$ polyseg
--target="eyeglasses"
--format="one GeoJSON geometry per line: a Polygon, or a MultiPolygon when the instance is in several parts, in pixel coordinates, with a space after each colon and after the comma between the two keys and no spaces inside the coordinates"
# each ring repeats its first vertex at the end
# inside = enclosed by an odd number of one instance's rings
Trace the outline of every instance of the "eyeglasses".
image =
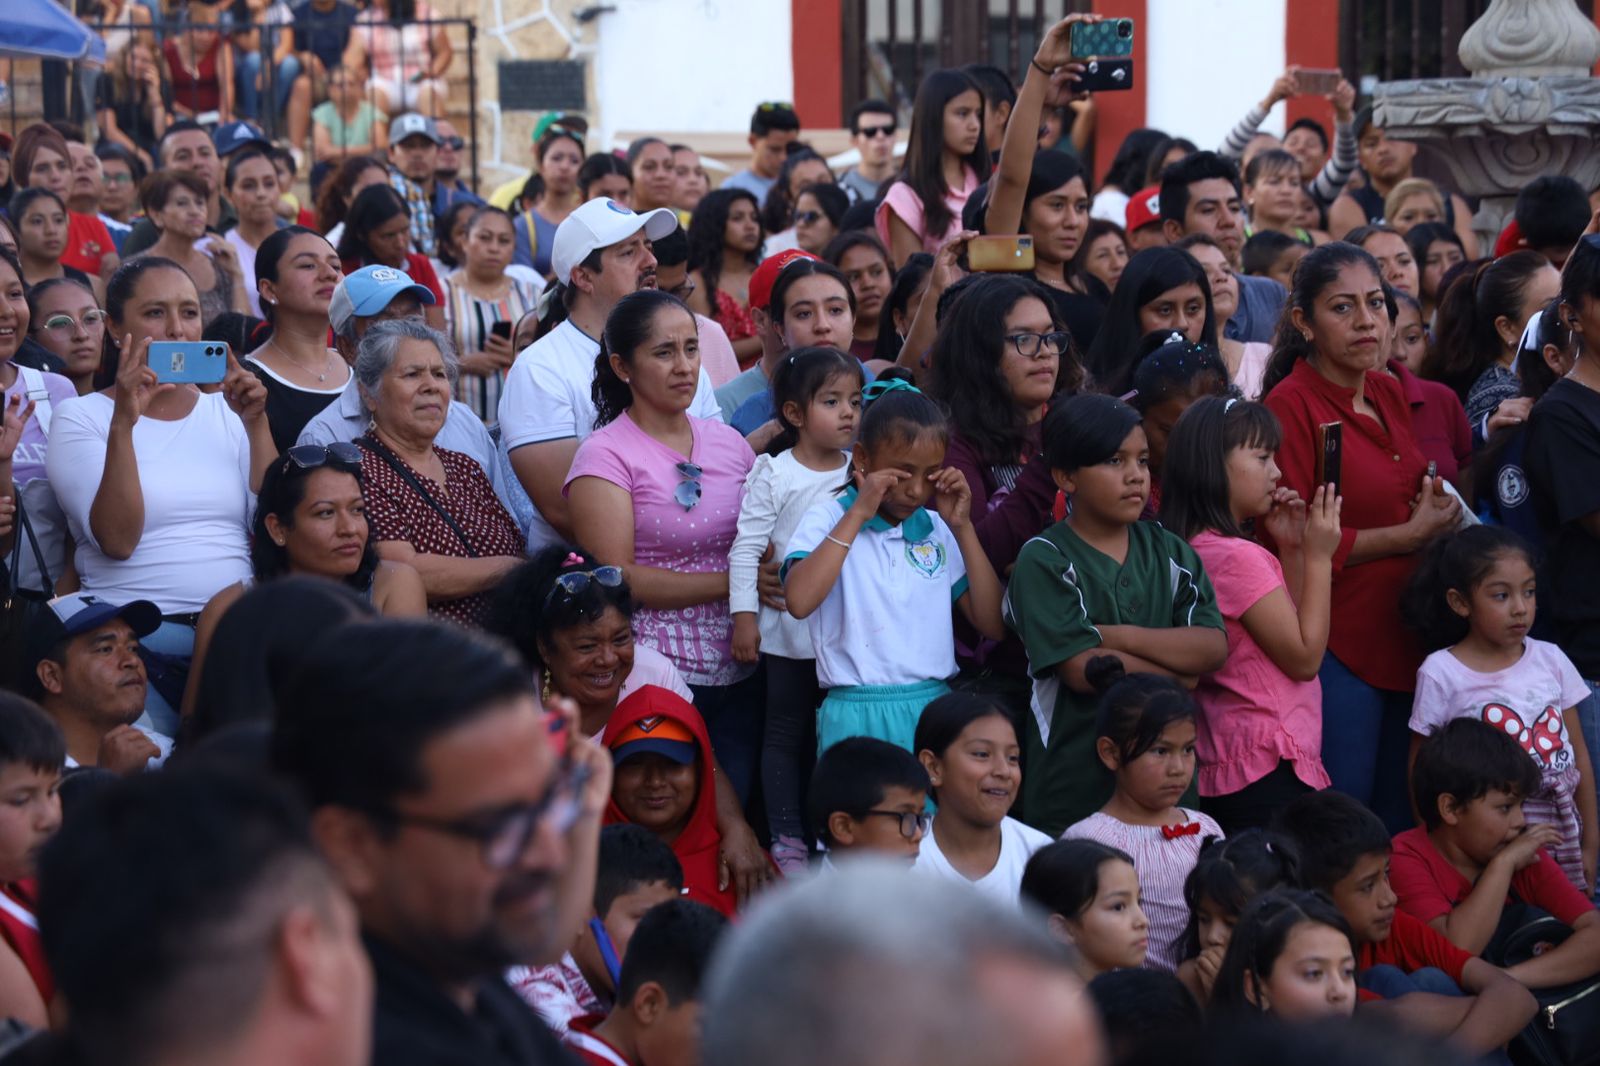
{"type": "Polygon", "coordinates": [[[674,491],[674,500],[686,510],[692,510],[700,501],[702,494],[702,488],[699,480],[703,473],[702,469],[694,463],[686,461],[676,464],[675,469],[683,479],[674,491]]]}
{"type": "Polygon", "coordinates": [[[580,764],[563,771],[536,803],[509,807],[488,815],[479,815],[449,820],[390,810],[388,816],[403,824],[415,825],[475,841],[480,844],[482,861],[490,870],[501,871],[511,868],[524,853],[542,824],[558,834],[564,834],[574,825],[581,810],[579,797],[588,777],[588,768],[580,764]]]}
{"type": "Polygon", "coordinates": [[[104,179],[108,185],[133,184],[133,178],[131,173],[120,172],[108,173],[104,175],[104,179]]]}
{"type": "Polygon", "coordinates": [[[874,126],[863,126],[855,132],[859,135],[871,138],[876,138],[882,136],[893,136],[897,130],[897,126],[893,124],[874,126]]]}
{"type": "Polygon", "coordinates": [[[90,309],[78,318],[66,313],[53,314],[42,323],[42,327],[45,331],[58,335],[71,335],[80,325],[85,332],[92,332],[97,329],[103,330],[108,317],[106,311],[99,309],[90,309]]]}
{"type": "Polygon", "coordinates": [[[559,592],[569,600],[576,598],[589,588],[592,582],[607,588],[617,588],[623,584],[623,570],[616,566],[602,566],[586,571],[574,571],[561,574],[557,577],[544,605],[547,610],[559,592]]]}
{"type": "Polygon", "coordinates": [[[825,216],[822,212],[814,210],[809,210],[805,211],[797,211],[794,215],[794,220],[796,224],[812,225],[821,220],[825,216]]]}
{"type": "Polygon", "coordinates": [[[302,470],[313,470],[329,464],[335,464],[360,469],[363,454],[359,446],[346,442],[334,442],[327,445],[302,445],[289,448],[284,454],[285,459],[284,470],[291,464],[302,470]]]}
{"type": "Polygon", "coordinates": [[[1018,333],[1007,336],[1005,340],[1011,344],[1019,355],[1025,358],[1038,358],[1043,348],[1045,356],[1059,356],[1069,349],[1071,341],[1070,333],[1057,331],[1046,334],[1032,333],[1018,333]]]}
{"type": "Polygon", "coordinates": [[[446,147],[453,151],[459,151],[463,149],[465,145],[464,137],[459,136],[451,136],[442,139],[441,146],[446,147]]]}
{"type": "Polygon", "coordinates": [[[894,817],[898,820],[901,834],[908,840],[915,840],[929,831],[933,818],[932,814],[925,812],[906,812],[873,809],[863,812],[864,816],[894,817]]]}

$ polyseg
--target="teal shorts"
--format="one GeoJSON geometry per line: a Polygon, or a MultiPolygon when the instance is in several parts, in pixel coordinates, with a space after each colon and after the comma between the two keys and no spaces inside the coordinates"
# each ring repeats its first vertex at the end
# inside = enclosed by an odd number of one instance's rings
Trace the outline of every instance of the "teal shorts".
{"type": "Polygon", "coordinates": [[[874,685],[841,687],[828,690],[817,714],[818,755],[839,741],[852,736],[871,736],[894,744],[914,753],[913,740],[918,721],[927,704],[951,690],[949,685],[939,679],[905,685],[874,685]]]}

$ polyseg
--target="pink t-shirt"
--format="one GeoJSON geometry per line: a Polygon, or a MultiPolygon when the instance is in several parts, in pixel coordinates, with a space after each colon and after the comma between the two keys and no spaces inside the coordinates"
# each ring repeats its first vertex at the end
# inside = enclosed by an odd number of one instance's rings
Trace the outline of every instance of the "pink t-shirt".
{"type": "Polygon", "coordinates": [[[711,318],[696,314],[701,362],[714,388],[719,388],[735,377],[741,372],[735,351],[723,327],[711,318]]]}
{"type": "MultiPolygon", "coordinates": [[[[644,433],[626,413],[593,433],[578,448],[565,487],[582,476],[594,476],[623,488],[631,494],[635,528],[634,563],[682,573],[727,572],[729,551],[735,538],[745,479],[756,458],[741,434],[723,423],[687,416],[693,431],[693,446],[689,461],[700,468],[701,497],[696,505],[686,510],[674,497],[686,477],[678,468],[686,458],[644,433]]],[[[676,609],[640,608],[633,619],[638,639],[664,654],[691,685],[728,685],[749,671],[731,657],[731,617],[725,596],[712,602],[676,609]]]]}
{"type": "Polygon", "coordinates": [[[896,180],[887,191],[875,214],[875,226],[886,247],[893,247],[889,223],[890,213],[897,215],[910,229],[922,236],[923,250],[935,254],[951,233],[960,231],[962,211],[967,201],[979,185],[975,171],[968,167],[964,169],[964,184],[959,190],[948,190],[943,200],[952,213],[951,225],[944,232],[930,233],[926,231],[924,204],[919,195],[904,181],[896,180]]]}
{"type": "Polygon", "coordinates": [[[1199,792],[1204,796],[1230,795],[1270,774],[1282,759],[1292,762],[1297,778],[1314,789],[1325,789],[1331,784],[1320,758],[1322,726],[1320,681],[1298,682],[1287,676],[1250,635],[1241,621],[1242,615],[1272,591],[1286,587],[1282,566],[1272,553],[1251,540],[1204,531],[1190,541],[1210,578],[1227,631],[1228,655],[1224,668],[1201,679],[1194,693],[1202,712],[1198,720],[1199,792]]]}

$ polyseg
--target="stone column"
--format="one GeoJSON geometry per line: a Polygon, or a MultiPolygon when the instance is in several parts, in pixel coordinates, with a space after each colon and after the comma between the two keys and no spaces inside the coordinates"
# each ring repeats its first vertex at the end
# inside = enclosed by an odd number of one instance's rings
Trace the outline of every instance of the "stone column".
{"type": "Polygon", "coordinates": [[[1456,191],[1481,200],[1472,224],[1486,255],[1511,215],[1517,192],[1536,176],[1567,174],[1589,191],[1600,185],[1600,155],[1594,144],[1600,137],[1600,80],[1589,75],[1600,56],[1600,28],[1582,14],[1573,0],[1493,0],[1485,14],[1464,33],[1458,53],[1471,78],[1409,80],[1380,84],[1375,93],[1374,121],[1391,136],[1410,141],[1447,168],[1456,191]]]}

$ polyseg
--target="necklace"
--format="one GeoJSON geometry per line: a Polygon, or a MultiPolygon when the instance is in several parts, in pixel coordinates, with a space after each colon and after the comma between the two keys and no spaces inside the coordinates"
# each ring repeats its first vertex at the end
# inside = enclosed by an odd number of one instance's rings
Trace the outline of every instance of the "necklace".
{"type": "Polygon", "coordinates": [[[269,345],[279,352],[284,358],[307,374],[314,374],[320,384],[326,380],[327,355],[324,353],[323,366],[323,371],[319,372],[310,368],[292,356],[274,340],[269,345]]]}

